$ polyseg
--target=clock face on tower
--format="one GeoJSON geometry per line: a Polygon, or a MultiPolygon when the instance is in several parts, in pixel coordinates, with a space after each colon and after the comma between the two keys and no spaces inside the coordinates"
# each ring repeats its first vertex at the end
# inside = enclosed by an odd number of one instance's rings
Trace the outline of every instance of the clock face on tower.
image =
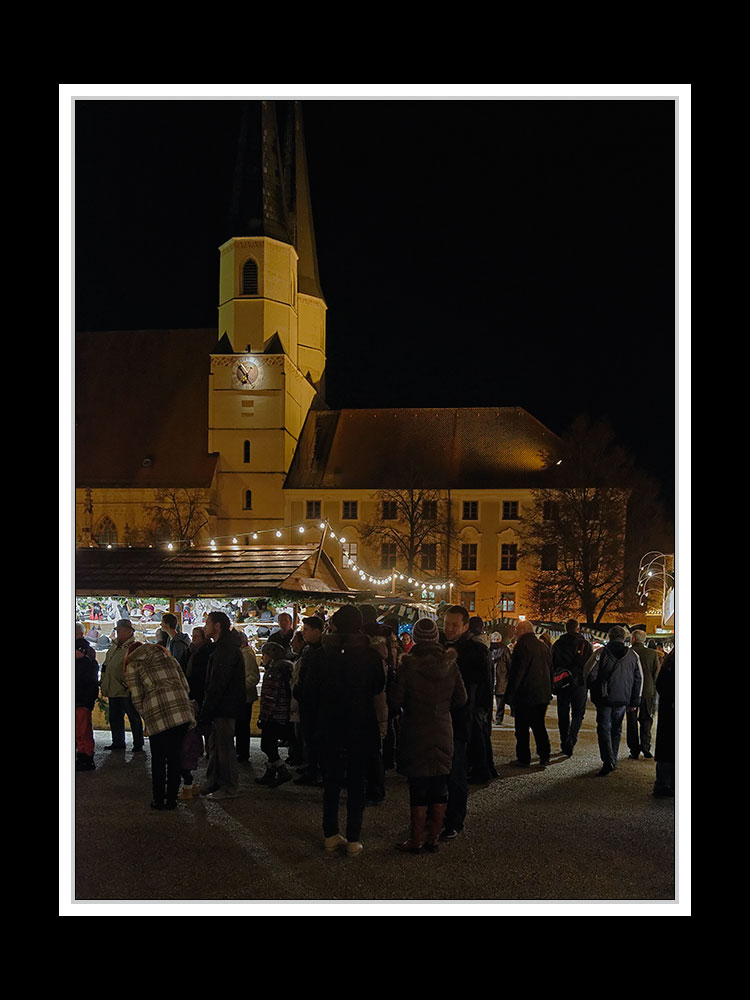
{"type": "Polygon", "coordinates": [[[252,388],[258,379],[260,372],[256,363],[250,359],[246,358],[235,363],[232,369],[232,380],[234,388],[252,388]]]}

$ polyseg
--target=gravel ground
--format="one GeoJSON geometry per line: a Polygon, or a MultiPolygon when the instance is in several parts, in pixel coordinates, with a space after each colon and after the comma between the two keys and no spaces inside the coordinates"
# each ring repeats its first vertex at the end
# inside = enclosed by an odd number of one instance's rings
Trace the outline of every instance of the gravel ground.
{"type": "MultiPolygon", "coordinates": [[[[632,903],[670,902],[676,910],[675,799],[653,798],[654,760],[629,760],[623,743],[617,771],[608,778],[596,778],[599,766],[593,710],[589,708],[574,758],[554,755],[548,768],[516,769],[507,765],[514,757],[514,739],[508,720],[492,733],[499,778],[485,786],[471,786],[466,831],[434,855],[414,856],[396,853],[393,845],[407,834],[409,808],[407,780],[389,771],[386,803],[366,810],[362,839],[366,849],[358,859],[322,852],[321,789],[286,784],[274,790],[255,785],[253,778],[263,773],[265,759],[254,738],[250,764],[241,764],[241,795],[222,804],[200,799],[166,813],[150,809],[150,752],[135,755],[129,750],[114,754],[103,749],[109,741],[109,732],[96,732],[96,771],[74,774],[75,809],[71,821],[72,902],[154,903],[159,901],[295,903],[300,914],[313,912],[303,904],[374,901],[432,903],[425,911],[437,915],[436,902],[475,903],[472,912],[485,913],[486,903],[574,903],[571,912],[580,912],[585,902],[617,902],[625,915],[634,913],[632,903]]],[[[553,749],[559,746],[553,705],[547,719],[553,749]]],[[[201,760],[197,780],[205,773],[206,759],[201,760]]]]}

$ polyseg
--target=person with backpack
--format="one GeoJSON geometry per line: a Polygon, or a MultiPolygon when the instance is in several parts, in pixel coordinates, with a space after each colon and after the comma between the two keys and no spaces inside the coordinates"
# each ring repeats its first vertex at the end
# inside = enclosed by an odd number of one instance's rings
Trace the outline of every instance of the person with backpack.
{"type": "Polygon", "coordinates": [[[166,646],[167,650],[180,664],[185,673],[191,651],[191,641],[188,635],[177,630],[177,619],[175,615],[171,613],[164,613],[162,616],[162,627],[168,637],[166,646]]]}
{"type": "Polygon", "coordinates": [[[566,622],[566,632],[552,645],[553,691],[557,700],[557,711],[562,753],[571,758],[585,713],[587,698],[587,689],[584,669],[593,652],[592,645],[579,633],[579,624],[577,620],[571,619],[566,622]]]}
{"type": "Polygon", "coordinates": [[[608,633],[608,643],[593,654],[584,669],[588,679],[588,687],[597,710],[597,733],[602,767],[597,776],[606,777],[616,769],[623,721],[626,711],[636,711],[640,703],[643,685],[643,673],[637,652],[624,644],[628,633],[622,626],[614,626],[608,633]]]}

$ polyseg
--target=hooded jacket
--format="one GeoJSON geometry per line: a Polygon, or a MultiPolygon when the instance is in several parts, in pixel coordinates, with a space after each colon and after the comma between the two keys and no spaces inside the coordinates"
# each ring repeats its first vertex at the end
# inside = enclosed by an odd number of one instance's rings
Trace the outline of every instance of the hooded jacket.
{"type": "Polygon", "coordinates": [[[398,745],[398,772],[411,777],[423,777],[450,774],[454,748],[451,712],[461,708],[467,703],[467,693],[457,665],[456,651],[452,648],[445,649],[437,643],[419,642],[402,658],[396,675],[390,704],[394,711],[403,710],[398,745]]]}
{"type": "Polygon", "coordinates": [[[586,666],[588,677],[588,685],[595,705],[637,707],[640,703],[643,685],[643,673],[637,652],[620,641],[611,641],[592,656],[586,666]]]}
{"type": "Polygon", "coordinates": [[[74,660],[75,678],[75,707],[84,707],[92,711],[97,699],[99,690],[98,677],[98,664],[90,644],[84,638],[75,639],[75,649],[84,655],[74,660]]]}
{"type": "Polygon", "coordinates": [[[265,667],[261,688],[259,717],[262,722],[271,721],[283,724],[290,722],[291,682],[293,667],[293,662],[281,657],[272,661],[265,667]]]}
{"type": "Polygon", "coordinates": [[[572,674],[571,686],[581,686],[585,684],[584,668],[593,653],[592,645],[578,632],[572,633],[565,632],[552,646],[552,664],[555,672],[564,669],[570,670],[572,674]]]}
{"type": "Polygon", "coordinates": [[[241,638],[235,630],[229,630],[213,643],[208,662],[204,697],[198,720],[203,723],[211,721],[215,718],[240,718],[244,714],[246,701],[245,669],[241,649],[241,638]]]}

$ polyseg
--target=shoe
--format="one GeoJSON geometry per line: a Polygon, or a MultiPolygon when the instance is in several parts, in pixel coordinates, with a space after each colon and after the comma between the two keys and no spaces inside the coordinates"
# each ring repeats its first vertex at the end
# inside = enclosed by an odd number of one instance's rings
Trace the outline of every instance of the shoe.
{"type": "Polygon", "coordinates": [[[118,751],[127,749],[125,745],[119,745],[111,744],[103,748],[111,751],[118,751]]]}
{"type": "Polygon", "coordinates": [[[646,750],[642,750],[644,758],[649,759],[653,759],[653,755],[650,751],[646,750]]]}
{"type": "Polygon", "coordinates": [[[411,808],[410,819],[410,836],[406,841],[396,844],[395,849],[404,853],[421,854],[424,846],[425,830],[427,815],[427,806],[415,806],[411,808]]]}
{"type": "Polygon", "coordinates": [[[255,783],[259,785],[269,785],[269,786],[273,784],[273,769],[267,766],[264,774],[259,778],[255,778],[255,783]]]}
{"type": "Polygon", "coordinates": [[[449,841],[454,839],[462,832],[454,828],[445,828],[440,834],[438,840],[444,842],[449,841]]]}
{"type": "Polygon", "coordinates": [[[428,811],[427,828],[427,834],[425,839],[424,848],[428,853],[436,853],[439,849],[439,838],[443,827],[447,805],[446,803],[437,803],[430,806],[428,811]]]}
{"type": "Polygon", "coordinates": [[[142,746],[135,746],[131,749],[133,753],[144,753],[146,749],[142,746]]]}
{"type": "Polygon", "coordinates": [[[150,808],[157,810],[164,810],[165,806],[164,807],[164,803],[157,803],[156,801],[152,801],[150,804],[150,808]]]}
{"type": "Polygon", "coordinates": [[[539,766],[544,767],[550,764],[551,757],[545,757],[539,759],[539,766]]]}
{"type": "Polygon", "coordinates": [[[193,793],[201,796],[207,796],[217,790],[218,786],[213,786],[203,785],[198,788],[197,793],[193,793]]]}
{"type": "Polygon", "coordinates": [[[346,852],[348,857],[355,857],[361,854],[363,850],[363,846],[362,842],[350,842],[346,841],[346,852]]]}
{"type": "Polygon", "coordinates": [[[614,767],[606,763],[597,774],[598,777],[604,777],[610,775],[614,771],[614,767]]]}
{"type": "Polygon", "coordinates": [[[217,801],[236,798],[236,793],[232,793],[224,789],[220,788],[208,794],[206,798],[212,801],[217,801]]]}
{"type": "Polygon", "coordinates": [[[96,767],[93,756],[79,754],[76,760],[75,767],[75,771],[90,771],[95,769],[96,767]]]}
{"type": "Polygon", "coordinates": [[[634,760],[638,760],[640,755],[639,753],[630,753],[629,755],[629,759],[634,760]]]}
{"type": "Polygon", "coordinates": [[[284,783],[293,780],[292,776],[284,765],[282,765],[272,770],[271,779],[268,783],[269,787],[277,787],[284,783]]]}
{"type": "Polygon", "coordinates": [[[381,806],[385,801],[385,797],[377,799],[366,799],[366,806],[381,806]]]}
{"type": "Polygon", "coordinates": [[[328,852],[334,852],[347,843],[344,837],[338,833],[324,839],[324,849],[328,852]]]}

